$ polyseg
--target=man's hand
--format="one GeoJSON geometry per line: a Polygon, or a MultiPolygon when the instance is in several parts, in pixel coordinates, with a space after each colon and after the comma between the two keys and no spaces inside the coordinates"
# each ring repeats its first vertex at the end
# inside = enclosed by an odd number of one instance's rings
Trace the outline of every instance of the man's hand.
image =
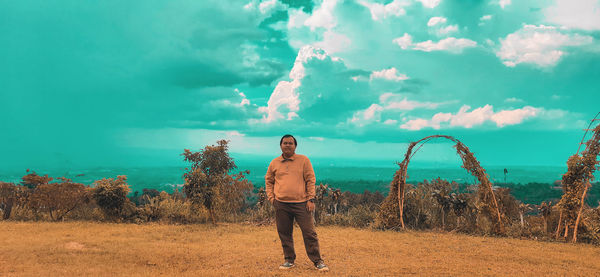
{"type": "Polygon", "coordinates": [[[313,212],[315,209],[315,204],[313,202],[309,201],[308,200],[306,206],[308,211],[311,212],[313,212]]]}

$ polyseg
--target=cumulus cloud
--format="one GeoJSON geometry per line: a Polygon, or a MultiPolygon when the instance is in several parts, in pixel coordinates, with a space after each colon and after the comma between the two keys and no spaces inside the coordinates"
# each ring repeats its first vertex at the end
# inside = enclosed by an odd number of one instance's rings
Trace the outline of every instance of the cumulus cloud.
{"type": "Polygon", "coordinates": [[[522,123],[526,118],[534,117],[540,113],[540,109],[529,106],[525,106],[524,108],[512,110],[504,110],[494,114],[491,116],[491,120],[496,123],[497,127],[502,127],[508,125],[513,125],[522,123]]]}
{"type": "Polygon", "coordinates": [[[292,9],[288,11],[289,20],[288,18],[287,28],[289,29],[298,28],[305,26],[304,24],[306,21],[310,16],[311,15],[306,13],[301,9],[292,9]]]}
{"type": "Polygon", "coordinates": [[[431,9],[436,7],[440,4],[441,0],[417,0],[417,1],[421,2],[424,7],[429,8],[431,9]]]}
{"type": "Polygon", "coordinates": [[[392,41],[399,45],[403,50],[410,49],[428,52],[435,51],[445,51],[457,54],[462,53],[463,49],[468,48],[474,47],[478,44],[476,42],[468,39],[463,38],[459,38],[449,37],[441,40],[437,42],[434,42],[431,40],[415,43],[412,42],[412,38],[409,34],[405,33],[402,37],[397,38],[392,41]]]}
{"type": "Polygon", "coordinates": [[[442,125],[452,127],[457,127],[470,128],[481,125],[485,122],[489,121],[495,123],[497,127],[502,127],[510,125],[521,124],[524,120],[544,114],[549,114],[542,108],[536,108],[529,105],[519,109],[507,110],[502,110],[498,112],[494,112],[492,105],[487,105],[470,111],[471,107],[467,105],[463,105],[456,114],[446,113],[437,113],[430,119],[419,118],[410,120],[400,126],[400,128],[410,130],[419,130],[426,128],[440,129],[442,125]]]}
{"type": "Polygon", "coordinates": [[[399,110],[408,111],[420,108],[431,109],[435,109],[442,105],[450,104],[456,101],[438,102],[422,102],[410,100],[406,97],[399,94],[389,93],[385,93],[380,96],[379,100],[381,105],[383,105],[385,110],[399,110]]]}
{"type": "Polygon", "coordinates": [[[480,21],[478,25],[481,26],[485,24],[486,22],[491,20],[492,19],[492,15],[491,15],[487,14],[489,15],[485,15],[481,17],[480,17],[479,21],[480,21]]]}
{"type": "Polygon", "coordinates": [[[428,21],[427,26],[431,28],[432,28],[436,27],[435,31],[438,36],[442,36],[458,31],[458,25],[452,25],[444,26],[447,22],[447,18],[443,17],[431,17],[428,21]]]}
{"type": "Polygon", "coordinates": [[[311,16],[304,21],[304,25],[310,27],[311,30],[315,30],[317,28],[321,28],[330,29],[336,26],[337,22],[336,17],[332,14],[334,9],[337,4],[337,0],[324,0],[321,5],[313,12],[311,16]]]}
{"type": "Polygon", "coordinates": [[[268,0],[262,2],[258,5],[259,7],[260,12],[263,14],[265,14],[277,9],[283,9],[286,7],[285,6],[276,0],[268,0]]]}
{"type": "Polygon", "coordinates": [[[542,67],[550,67],[555,65],[566,52],[566,47],[578,46],[592,43],[593,40],[591,36],[575,34],[569,34],[562,30],[552,26],[538,25],[540,26],[530,25],[525,25],[520,30],[508,35],[505,39],[500,39],[501,47],[496,53],[506,66],[513,67],[521,63],[527,63],[536,65],[542,67]]]}
{"type": "Polygon", "coordinates": [[[398,112],[405,112],[420,109],[436,109],[442,105],[453,103],[455,101],[441,102],[431,102],[427,101],[423,102],[408,99],[407,97],[400,94],[389,93],[385,93],[379,96],[379,103],[372,104],[367,108],[363,110],[359,110],[355,112],[349,122],[357,126],[361,127],[369,124],[381,122],[385,117],[383,124],[388,125],[397,124],[397,120],[392,117],[397,117],[398,112]]]}
{"type": "Polygon", "coordinates": [[[246,95],[238,89],[237,88],[234,90],[241,98],[242,96],[242,99],[239,105],[242,106],[250,105],[250,103],[249,99],[247,99],[246,95]]]}
{"type": "Polygon", "coordinates": [[[444,17],[431,17],[428,21],[427,26],[431,27],[436,25],[439,24],[443,24],[447,22],[447,19],[444,17]]]}
{"type": "Polygon", "coordinates": [[[326,30],[323,35],[323,41],[318,42],[314,43],[314,47],[320,48],[326,51],[327,53],[332,54],[342,52],[350,47],[352,41],[348,37],[342,34],[337,33],[331,30],[326,30]]]}
{"type": "Polygon", "coordinates": [[[358,109],[364,109],[366,103],[374,103],[379,94],[372,91],[370,82],[354,81],[352,77],[368,78],[370,72],[347,68],[343,60],[330,55],[322,49],[307,45],[299,50],[295,63],[289,74],[289,80],[280,81],[272,92],[266,106],[258,107],[262,115],[262,119],[258,121],[254,120],[250,123],[262,124],[261,128],[268,126],[278,126],[283,123],[295,126],[328,126],[342,122],[346,122],[358,109]]]}
{"type": "Polygon", "coordinates": [[[397,44],[404,50],[408,49],[413,45],[412,41],[412,37],[407,33],[403,33],[405,34],[401,37],[396,38],[392,41],[397,44]]]}
{"type": "Polygon", "coordinates": [[[373,122],[379,122],[381,119],[381,111],[383,111],[383,107],[377,104],[373,104],[364,110],[362,110],[355,112],[350,122],[360,127],[373,122]]]}
{"type": "Polygon", "coordinates": [[[580,0],[576,1],[566,0],[556,0],[554,4],[544,10],[544,13],[547,21],[551,23],[575,29],[580,29],[590,31],[600,30],[600,1],[594,0],[580,0]]]}
{"type": "Polygon", "coordinates": [[[406,75],[401,73],[398,73],[397,68],[393,67],[389,69],[384,69],[380,71],[373,71],[370,76],[370,80],[377,79],[384,79],[392,81],[401,81],[409,79],[410,78],[406,75]]]}
{"type": "Polygon", "coordinates": [[[299,51],[292,69],[290,72],[289,77],[292,81],[280,81],[275,88],[268,101],[267,106],[259,107],[259,112],[264,113],[263,118],[263,122],[270,122],[285,118],[291,120],[298,116],[300,101],[297,89],[301,86],[301,80],[306,76],[304,64],[313,58],[321,60],[327,59],[327,55],[323,50],[315,48],[311,46],[305,46],[299,51]],[[286,117],[281,110],[285,108],[287,110],[286,117]]]}
{"type": "Polygon", "coordinates": [[[474,47],[478,44],[476,42],[465,38],[459,38],[449,37],[436,42],[429,40],[425,41],[414,44],[413,49],[427,52],[436,51],[446,51],[454,53],[460,53],[464,50],[462,49],[474,47]]]}
{"type": "Polygon", "coordinates": [[[458,30],[458,25],[448,25],[450,26],[443,27],[437,30],[438,35],[445,35],[459,31],[458,30]]]}
{"type": "Polygon", "coordinates": [[[375,21],[378,21],[385,18],[393,16],[398,17],[406,14],[404,7],[409,5],[409,3],[404,1],[399,0],[395,0],[390,3],[386,4],[367,2],[369,1],[360,1],[359,3],[364,6],[368,8],[371,14],[371,18],[375,21]]]}

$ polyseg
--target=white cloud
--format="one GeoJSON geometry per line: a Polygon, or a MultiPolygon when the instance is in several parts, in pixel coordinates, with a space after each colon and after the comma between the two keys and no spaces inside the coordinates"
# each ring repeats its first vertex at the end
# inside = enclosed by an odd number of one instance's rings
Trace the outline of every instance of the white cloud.
{"type": "Polygon", "coordinates": [[[505,7],[511,4],[511,0],[499,0],[498,4],[499,4],[502,9],[505,9],[505,7]]]}
{"type": "Polygon", "coordinates": [[[586,30],[589,31],[600,30],[600,1],[596,0],[579,0],[575,1],[569,0],[556,0],[554,4],[544,10],[544,13],[547,21],[551,23],[564,26],[569,28],[586,30]]]}
{"type": "Polygon", "coordinates": [[[440,4],[441,0],[417,0],[417,1],[421,2],[424,7],[429,8],[434,8],[440,4]]]}
{"type": "Polygon", "coordinates": [[[313,12],[311,16],[304,21],[304,25],[310,27],[311,30],[315,30],[317,28],[322,28],[331,29],[337,25],[337,21],[333,14],[333,11],[337,3],[337,0],[324,0],[318,8],[313,12]]]}
{"type": "Polygon", "coordinates": [[[389,69],[384,69],[380,71],[373,71],[370,76],[371,80],[379,78],[394,81],[401,81],[409,79],[409,77],[404,74],[398,73],[396,68],[393,67],[389,69]]]}
{"type": "Polygon", "coordinates": [[[474,47],[478,44],[476,42],[468,39],[463,38],[459,38],[449,37],[436,42],[429,40],[423,42],[413,43],[412,38],[409,34],[405,33],[403,36],[392,40],[397,44],[404,50],[410,49],[423,51],[427,52],[436,51],[447,51],[453,53],[460,53],[466,48],[474,47]]]}
{"type": "Polygon", "coordinates": [[[497,113],[491,116],[491,120],[495,122],[498,127],[502,127],[508,125],[513,125],[522,123],[526,119],[531,117],[535,117],[540,111],[540,109],[529,106],[526,106],[521,109],[511,110],[504,110],[497,113]]]}
{"type": "Polygon", "coordinates": [[[496,53],[506,66],[513,67],[521,63],[527,63],[534,64],[541,67],[550,67],[556,65],[560,58],[566,53],[564,49],[569,46],[576,46],[590,44],[593,40],[591,36],[587,36],[576,34],[567,34],[555,27],[542,25],[538,26],[532,25],[525,25],[523,28],[509,35],[504,39],[500,39],[501,47],[496,53]]]}
{"type": "Polygon", "coordinates": [[[390,3],[384,5],[380,3],[373,3],[365,1],[358,2],[369,9],[371,14],[371,18],[376,21],[392,16],[398,17],[407,14],[403,7],[409,5],[409,3],[404,1],[399,0],[395,0],[390,3]]]}
{"type": "Polygon", "coordinates": [[[444,103],[422,102],[407,100],[409,99],[405,98],[399,101],[394,101],[388,102],[386,106],[385,107],[386,110],[404,110],[408,111],[413,110],[418,108],[435,109],[440,105],[444,104],[444,103]]]}
{"type": "Polygon", "coordinates": [[[551,96],[551,99],[554,100],[560,100],[562,97],[559,95],[554,94],[554,95],[551,96]]]}
{"type": "Polygon", "coordinates": [[[266,0],[268,1],[261,2],[259,5],[259,9],[261,13],[265,14],[273,9],[277,8],[278,4],[281,4],[276,0],[266,0]]]}
{"type": "Polygon", "coordinates": [[[388,119],[384,121],[383,124],[390,125],[396,125],[398,121],[396,120],[390,119],[388,119]]]}
{"type": "Polygon", "coordinates": [[[429,127],[437,130],[441,128],[441,123],[449,121],[451,117],[451,113],[438,113],[433,116],[431,120],[421,119],[417,119],[411,120],[405,123],[400,126],[401,129],[414,130],[420,130],[429,127]]]}
{"type": "Polygon", "coordinates": [[[518,98],[512,97],[510,98],[508,98],[504,100],[504,102],[511,103],[525,102],[523,100],[518,98]]]}
{"type": "Polygon", "coordinates": [[[405,34],[401,37],[394,39],[393,42],[397,44],[403,49],[407,49],[412,46],[412,37],[407,33],[403,33],[405,34]]]}
{"type": "Polygon", "coordinates": [[[288,29],[299,28],[305,26],[304,24],[306,20],[310,17],[310,14],[305,13],[300,9],[290,9],[288,12],[289,19],[287,25],[288,29]]]}
{"type": "Polygon", "coordinates": [[[241,103],[239,105],[241,106],[250,105],[250,101],[248,100],[246,96],[243,92],[239,91],[240,90],[236,88],[236,89],[233,90],[237,93],[238,93],[238,95],[242,97],[241,103]]]}
{"type": "Polygon", "coordinates": [[[481,17],[480,17],[479,21],[480,21],[478,25],[481,26],[483,26],[486,22],[491,20],[492,19],[492,15],[485,15],[481,17]]]}
{"type": "Polygon", "coordinates": [[[354,114],[350,122],[360,127],[364,126],[373,122],[379,122],[381,119],[381,111],[383,111],[383,107],[377,104],[373,104],[364,110],[360,110],[354,113],[354,114]]]}
{"type": "MultiPolygon", "coordinates": [[[[443,105],[455,102],[453,101],[437,103],[431,102],[422,102],[411,100],[409,100],[401,95],[392,93],[384,93],[379,98],[379,103],[371,104],[367,109],[356,111],[348,122],[360,127],[376,122],[381,122],[383,112],[387,114],[386,118],[390,115],[397,115],[397,111],[409,111],[417,109],[435,109],[442,105],[443,105]]],[[[389,118],[382,123],[388,125],[393,125],[397,123],[397,120],[389,118]]]]}
{"type": "Polygon", "coordinates": [[[305,76],[305,72],[304,63],[313,58],[323,60],[328,57],[324,50],[317,49],[312,46],[305,46],[299,51],[292,69],[290,72],[289,76],[292,81],[280,81],[275,88],[268,101],[267,106],[260,107],[258,108],[259,112],[264,113],[262,121],[265,122],[272,122],[281,119],[286,118],[290,120],[298,116],[300,102],[297,90],[301,86],[301,81],[305,76]],[[287,113],[285,117],[280,110],[280,107],[287,108],[287,113]]]}
{"type": "Polygon", "coordinates": [[[438,42],[433,42],[430,40],[414,44],[413,49],[427,52],[436,51],[446,51],[454,53],[461,53],[465,47],[466,48],[474,47],[478,44],[476,42],[465,38],[459,38],[449,37],[444,39],[443,39],[438,42]]]}
{"type": "Polygon", "coordinates": [[[496,126],[501,128],[505,126],[520,124],[525,120],[534,117],[544,115],[548,115],[548,111],[541,108],[526,106],[520,109],[506,110],[502,110],[496,113],[493,110],[493,106],[488,105],[469,111],[471,107],[467,105],[463,105],[456,114],[446,113],[437,113],[430,120],[419,118],[410,120],[400,126],[400,128],[410,130],[419,130],[426,128],[440,129],[443,122],[445,126],[470,128],[481,125],[487,121],[494,122],[496,126]]]}
{"type": "Polygon", "coordinates": [[[351,44],[351,40],[345,35],[336,33],[330,30],[326,30],[323,36],[323,41],[314,43],[314,46],[318,48],[324,49],[326,52],[331,54],[341,52],[349,48],[351,44]]]}
{"type": "Polygon", "coordinates": [[[458,25],[450,25],[439,29],[438,31],[438,35],[446,35],[450,33],[457,32],[458,30],[458,25]]]}
{"type": "Polygon", "coordinates": [[[247,11],[254,11],[258,10],[262,15],[268,15],[277,10],[285,10],[288,6],[282,3],[277,0],[267,0],[263,1],[257,0],[253,0],[242,7],[247,11]]]}
{"type": "Polygon", "coordinates": [[[447,19],[444,17],[431,17],[428,22],[427,25],[427,26],[431,27],[436,25],[439,24],[443,24],[447,22],[447,19]]]}
{"type": "Polygon", "coordinates": [[[431,109],[435,109],[442,105],[451,104],[457,101],[437,102],[421,102],[408,99],[400,94],[388,93],[390,92],[380,95],[379,100],[380,104],[384,107],[384,110],[401,110],[408,111],[420,108],[431,109]]]}
{"type": "Polygon", "coordinates": [[[463,105],[455,116],[454,114],[450,119],[450,126],[459,126],[467,128],[471,128],[475,125],[481,125],[485,121],[489,119],[493,114],[493,107],[490,105],[486,105],[483,107],[477,108],[469,112],[471,107],[467,105],[463,105]]]}

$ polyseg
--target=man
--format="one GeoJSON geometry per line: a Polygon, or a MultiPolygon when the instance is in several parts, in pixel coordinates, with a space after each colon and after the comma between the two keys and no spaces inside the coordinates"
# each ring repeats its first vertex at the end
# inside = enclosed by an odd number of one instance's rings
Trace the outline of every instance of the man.
{"type": "Polygon", "coordinates": [[[298,143],[293,136],[288,134],[283,136],[280,141],[280,147],[282,151],[282,155],[272,160],[269,166],[265,178],[267,198],[273,205],[276,211],[276,226],[282,245],[285,262],[278,268],[285,270],[292,268],[296,257],[293,241],[293,223],[295,218],[301,229],[307,254],[309,258],[318,270],[323,271],[329,270],[321,258],[317,236],[313,222],[312,213],[315,208],[314,202],[316,191],[315,185],[316,179],[310,160],[306,156],[294,153],[298,143]]]}

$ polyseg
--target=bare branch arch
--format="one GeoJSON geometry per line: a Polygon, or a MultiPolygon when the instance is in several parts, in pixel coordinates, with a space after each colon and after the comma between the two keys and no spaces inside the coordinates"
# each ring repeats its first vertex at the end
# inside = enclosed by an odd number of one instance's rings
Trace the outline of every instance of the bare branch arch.
{"type": "Polygon", "coordinates": [[[410,143],[403,161],[398,164],[401,167],[396,172],[390,188],[390,193],[389,197],[397,196],[401,227],[405,229],[403,217],[404,198],[408,166],[411,159],[423,145],[433,139],[440,138],[447,139],[455,143],[454,147],[462,160],[463,166],[468,172],[477,178],[479,182],[479,198],[490,210],[490,214],[494,212],[496,221],[496,232],[504,233],[504,228],[500,211],[493,191],[492,184],[489,179],[487,174],[467,146],[457,139],[451,136],[441,135],[432,135],[410,143]]]}

